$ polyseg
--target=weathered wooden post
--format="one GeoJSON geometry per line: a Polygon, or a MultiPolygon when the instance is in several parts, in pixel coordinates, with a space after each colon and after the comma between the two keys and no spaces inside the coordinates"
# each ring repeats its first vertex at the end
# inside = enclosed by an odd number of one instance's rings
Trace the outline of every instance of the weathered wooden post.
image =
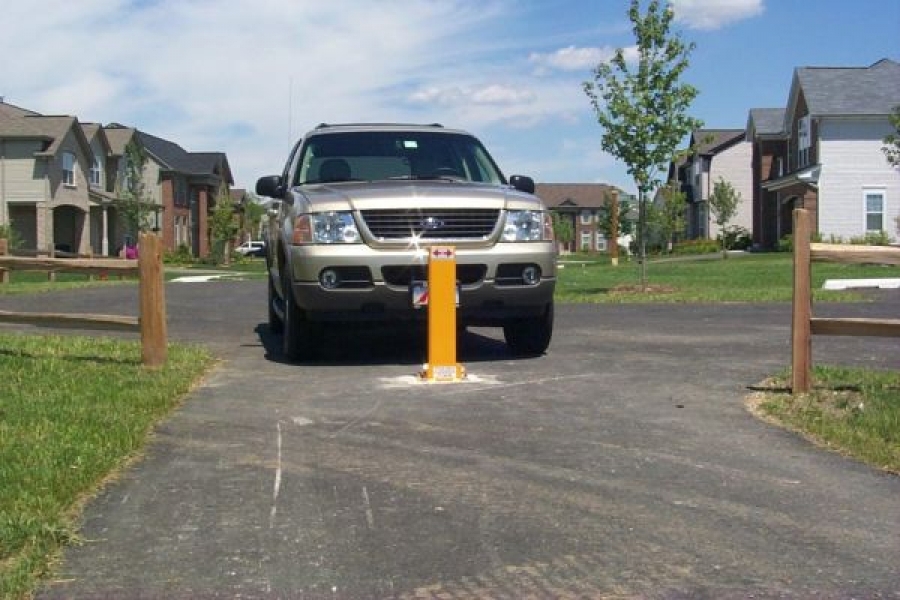
{"type": "Polygon", "coordinates": [[[794,209],[793,214],[793,298],[792,321],[792,394],[807,393],[810,387],[811,369],[811,292],[810,239],[811,231],[809,213],[804,209],[794,209]]]}
{"type": "MultiPolygon", "coordinates": [[[[53,243],[49,243],[48,246],[48,257],[52,259],[55,258],[55,247],[53,243]]],[[[56,282],[56,272],[52,270],[47,272],[48,280],[50,282],[56,282]]]]}
{"type": "MultiPolygon", "coordinates": [[[[5,238],[0,238],[0,256],[4,256],[8,254],[8,240],[5,238]]],[[[0,267],[0,284],[5,284],[9,282],[9,270],[0,267]]]]}
{"type": "Polygon", "coordinates": [[[162,257],[162,246],[158,237],[151,233],[140,233],[138,250],[140,325],[142,348],[142,362],[147,367],[161,367],[167,361],[167,335],[166,306],[164,290],[164,277],[162,257]]]}

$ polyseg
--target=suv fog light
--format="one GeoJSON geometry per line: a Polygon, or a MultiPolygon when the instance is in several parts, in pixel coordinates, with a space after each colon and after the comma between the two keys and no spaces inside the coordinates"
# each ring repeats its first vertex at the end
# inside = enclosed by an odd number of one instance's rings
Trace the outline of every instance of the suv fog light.
{"type": "Polygon", "coordinates": [[[522,278],[525,284],[530,285],[534,285],[538,283],[540,279],[540,271],[538,267],[534,266],[528,266],[523,269],[522,274],[522,278]]]}
{"type": "Polygon", "coordinates": [[[320,274],[319,280],[322,287],[326,289],[334,289],[338,287],[340,283],[340,278],[337,272],[332,269],[325,269],[320,274]]]}

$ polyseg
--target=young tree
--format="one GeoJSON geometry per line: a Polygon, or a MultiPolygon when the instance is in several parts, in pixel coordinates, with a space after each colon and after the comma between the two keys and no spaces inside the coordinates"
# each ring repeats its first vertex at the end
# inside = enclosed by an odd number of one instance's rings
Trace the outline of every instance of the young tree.
{"type": "Polygon", "coordinates": [[[156,208],[147,194],[143,178],[143,173],[147,160],[147,155],[142,145],[133,140],[126,145],[123,179],[121,183],[121,191],[117,206],[120,217],[125,229],[125,233],[133,238],[136,243],[138,232],[150,230],[152,220],[151,215],[155,213],[156,208]]]}
{"type": "Polygon", "coordinates": [[[227,186],[223,183],[219,188],[215,201],[215,205],[209,218],[210,232],[214,256],[220,262],[226,264],[230,263],[231,242],[237,231],[237,226],[235,220],[235,207],[227,186]]]}
{"type": "Polygon", "coordinates": [[[889,164],[895,167],[900,167],[900,104],[894,107],[893,112],[890,116],[889,119],[896,132],[886,136],[882,141],[885,145],[882,149],[885,154],[889,164]]]}
{"type": "Polygon", "coordinates": [[[554,234],[557,241],[558,242],[566,247],[574,240],[574,229],[571,219],[557,212],[552,212],[551,215],[554,234]]]}
{"type": "Polygon", "coordinates": [[[252,239],[259,239],[263,217],[266,215],[266,209],[260,203],[259,197],[252,193],[248,193],[249,200],[244,204],[244,215],[245,227],[250,233],[252,239]]]}
{"type": "MultiPolygon", "coordinates": [[[[622,236],[634,233],[633,222],[625,218],[633,209],[632,204],[628,197],[620,194],[618,201],[618,235],[622,236]]],[[[598,228],[608,240],[613,236],[611,201],[610,195],[607,192],[605,204],[598,209],[598,228]]]]}
{"type": "Polygon", "coordinates": [[[736,213],[738,205],[741,200],[741,195],[735,191],[732,185],[721,177],[714,185],[713,193],[708,200],[709,210],[720,230],[720,236],[722,240],[722,246],[723,258],[727,257],[725,227],[729,221],[733,218],[736,213]]]}
{"type": "Polygon", "coordinates": [[[641,285],[647,289],[646,260],[647,206],[649,196],[658,184],[658,174],[664,164],[671,160],[678,146],[689,132],[703,126],[701,121],[685,114],[699,90],[689,84],[680,82],[680,78],[688,66],[688,58],[695,44],[686,44],[678,34],[669,30],[674,14],[670,4],[661,5],[660,0],[650,0],[645,14],[641,14],[640,0],[632,0],[628,13],[636,40],[638,56],[636,65],[629,67],[624,50],[620,48],[609,62],[600,63],[594,70],[594,81],[585,82],[582,87],[589,98],[603,131],[601,147],[625,163],[637,186],[639,215],[637,232],[641,267],[641,285]]]}
{"type": "Polygon", "coordinates": [[[687,206],[686,195],[680,188],[676,181],[672,181],[660,189],[658,210],[656,211],[659,230],[664,242],[666,249],[670,249],[675,240],[675,236],[679,233],[683,233],[685,229],[685,215],[687,206]]]}

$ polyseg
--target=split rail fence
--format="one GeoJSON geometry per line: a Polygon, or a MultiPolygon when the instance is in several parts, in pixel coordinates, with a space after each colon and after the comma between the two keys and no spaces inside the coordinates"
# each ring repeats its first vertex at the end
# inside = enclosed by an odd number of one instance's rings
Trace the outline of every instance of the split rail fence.
{"type": "Polygon", "coordinates": [[[794,256],[794,274],[792,332],[792,394],[804,393],[810,390],[812,363],[812,335],[896,337],[900,337],[900,319],[842,318],[817,318],[812,316],[811,261],[870,264],[900,265],[900,248],[816,243],[811,243],[811,218],[807,209],[795,209],[793,214],[794,256]]]}
{"type": "Polygon", "coordinates": [[[142,351],[142,363],[149,367],[159,367],[167,360],[167,332],[162,245],[158,237],[151,233],[143,233],[139,236],[138,259],[100,258],[63,258],[35,256],[14,256],[9,254],[8,241],[0,238],[0,282],[8,282],[8,271],[19,271],[71,272],[103,276],[111,274],[122,276],[139,276],[139,317],[102,314],[35,313],[0,311],[0,322],[22,323],[50,327],[70,327],[82,329],[113,330],[140,332],[142,351]]]}

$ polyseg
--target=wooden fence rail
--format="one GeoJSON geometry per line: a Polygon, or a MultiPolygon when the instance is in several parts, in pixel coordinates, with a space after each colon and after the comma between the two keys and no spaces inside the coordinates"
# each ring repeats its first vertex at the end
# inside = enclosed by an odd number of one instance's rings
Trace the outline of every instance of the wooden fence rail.
{"type": "Polygon", "coordinates": [[[809,211],[795,208],[793,215],[794,257],[794,276],[792,322],[792,390],[793,394],[809,392],[812,366],[811,355],[812,335],[900,337],[900,319],[840,318],[813,318],[812,313],[811,274],[811,262],[816,261],[870,264],[900,265],[900,248],[810,243],[811,227],[809,211]]]}
{"type": "Polygon", "coordinates": [[[67,327],[140,332],[142,345],[142,363],[150,367],[156,367],[165,363],[167,356],[167,332],[162,255],[162,245],[158,237],[151,233],[141,233],[139,241],[138,260],[106,258],[91,259],[81,258],[59,258],[12,256],[8,255],[8,241],[0,238],[0,272],[3,276],[3,283],[8,280],[7,271],[17,270],[26,271],[71,272],[91,274],[137,275],[139,279],[139,317],[97,314],[28,313],[0,311],[0,322],[24,323],[50,327],[67,327]]]}

